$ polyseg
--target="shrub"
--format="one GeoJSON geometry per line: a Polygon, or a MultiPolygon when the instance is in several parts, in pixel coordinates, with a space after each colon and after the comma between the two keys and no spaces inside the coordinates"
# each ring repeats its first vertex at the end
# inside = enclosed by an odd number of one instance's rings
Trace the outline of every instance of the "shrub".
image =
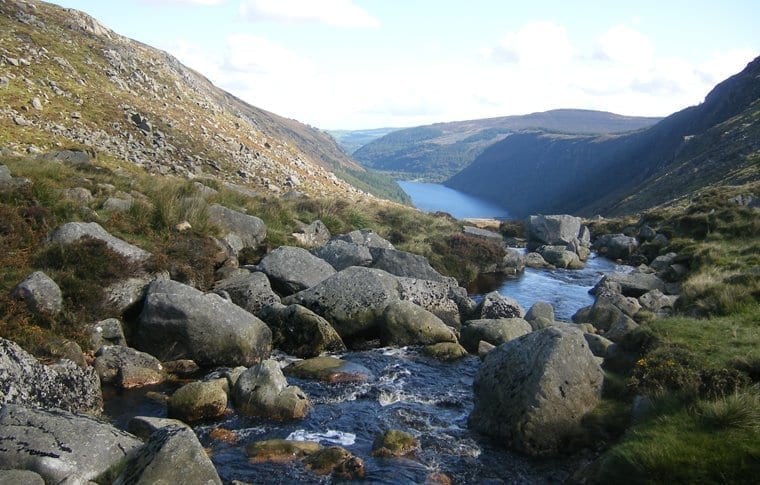
{"type": "Polygon", "coordinates": [[[656,395],[668,392],[681,392],[697,394],[700,386],[700,377],[695,356],[685,349],[674,345],[661,346],[646,354],[635,363],[629,383],[629,387],[634,394],[656,395]]]}
{"type": "Polygon", "coordinates": [[[215,269],[224,261],[226,255],[211,238],[194,233],[185,233],[170,235],[164,242],[160,251],[155,252],[146,265],[149,271],[168,271],[173,279],[205,291],[213,286],[215,269]]]}

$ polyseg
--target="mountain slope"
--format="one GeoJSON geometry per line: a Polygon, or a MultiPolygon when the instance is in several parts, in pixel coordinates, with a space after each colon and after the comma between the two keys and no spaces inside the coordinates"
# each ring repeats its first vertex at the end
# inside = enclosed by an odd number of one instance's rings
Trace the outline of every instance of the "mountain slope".
{"type": "Polygon", "coordinates": [[[277,193],[295,189],[313,195],[362,196],[362,192],[334,176],[334,172],[364,172],[363,168],[351,160],[330,136],[321,131],[255,107],[216,87],[207,79],[164,52],[118,35],[84,13],[36,1],[7,0],[0,4],[0,147],[21,152],[70,148],[82,149],[101,156],[130,161],[150,171],[188,176],[211,176],[246,185],[261,191],[277,193]]]}
{"type": "Polygon", "coordinates": [[[611,215],[629,213],[662,203],[709,184],[746,182],[757,178],[760,143],[760,129],[757,124],[760,113],[760,57],[749,63],[745,70],[716,86],[702,104],[677,112],[648,129],[630,134],[599,136],[560,136],[538,132],[514,135],[490,147],[468,167],[447,181],[447,185],[504,205],[515,217],[535,213],[567,212],[585,215],[611,215]]]}
{"type": "Polygon", "coordinates": [[[326,130],[347,153],[351,154],[363,146],[392,132],[400,129],[398,128],[378,128],[374,129],[354,130],[326,130]]]}
{"type": "Polygon", "coordinates": [[[393,172],[405,178],[425,178],[431,180],[444,180],[469,164],[489,146],[503,139],[513,132],[539,129],[551,132],[583,134],[598,134],[623,132],[641,129],[657,122],[659,118],[628,117],[605,112],[582,110],[561,109],[526,115],[443,123],[399,130],[367,144],[354,152],[354,157],[365,166],[378,170],[393,172]]]}

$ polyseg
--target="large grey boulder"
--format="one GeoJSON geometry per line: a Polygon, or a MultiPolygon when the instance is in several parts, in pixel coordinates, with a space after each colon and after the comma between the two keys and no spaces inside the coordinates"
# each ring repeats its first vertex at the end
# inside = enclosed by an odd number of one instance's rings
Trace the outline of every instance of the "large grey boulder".
{"type": "Polygon", "coordinates": [[[155,431],[143,447],[132,454],[121,473],[113,483],[117,485],[137,484],[139,485],[181,483],[212,485],[223,484],[214,466],[191,428],[180,426],[168,426],[155,431]]]}
{"type": "Polygon", "coordinates": [[[266,225],[260,218],[229,209],[218,204],[213,204],[208,207],[209,220],[218,225],[229,234],[234,234],[241,242],[243,247],[257,247],[265,240],[267,232],[266,225]]]}
{"type": "Polygon", "coordinates": [[[393,249],[381,248],[371,248],[370,251],[372,255],[373,259],[372,267],[383,270],[391,274],[402,277],[409,277],[441,282],[448,281],[450,278],[443,276],[430,265],[427,259],[423,256],[393,249]]]}
{"type": "Polygon", "coordinates": [[[50,366],[43,365],[14,342],[0,338],[0,405],[17,404],[34,407],[55,408],[76,411],[100,413],[103,403],[100,382],[96,373],[92,368],[83,369],[70,360],[62,360],[57,364],[50,366]]]}
{"type": "Polygon", "coordinates": [[[600,400],[603,380],[603,374],[580,330],[567,327],[553,327],[534,332],[504,344],[487,353],[474,381],[474,409],[469,418],[469,426],[480,433],[494,436],[510,448],[534,456],[557,454],[566,439],[575,432],[583,416],[594,408],[600,400]]]}
{"type": "Polygon", "coordinates": [[[638,240],[634,237],[621,234],[606,234],[597,238],[593,246],[599,253],[610,259],[625,259],[631,256],[638,248],[638,240]]]}
{"type": "Polygon", "coordinates": [[[181,387],[174,392],[168,402],[168,415],[186,422],[191,422],[200,420],[217,418],[223,416],[226,410],[228,399],[226,388],[228,381],[224,378],[207,381],[198,381],[189,383],[181,387]]]}
{"type": "Polygon", "coordinates": [[[619,285],[622,295],[637,298],[650,291],[657,290],[664,291],[666,288],[665,282],[655,275],[650,273],[634,272],[632,273],[612,273],[605,275],[602,279],[591,291],[592,294],[597,294],[599,290],[609,283],[615,283],[619,285]]]}
{"type": "Polygon", "coordinates": [[[461,315],[458,300],[467,299],[466,289],[454,285],[450,282],[441,282],[415,278],[399,277],[398,280],[401,300],[407,300],[420,306],[435,315],[448,325],[458,329],[461,325],[461,315]]]}
{"type": "Polygon", "coordinates": [[[442,342],[457,342],[457,338],[452,329],[432,313],[417,305],[407,300],[391,302],[386,308],[383,314],[383,320],[380,331],[381,343],[385,345],[397,346],[418,345],[430,345],[442,342]]]}
{"type": "Polygon", "coordinates": [[[127,428],[128,432],[136,436],[146,442],[154,432],[169,426],[189,426],[181,421],[176,419],[166,418],[160,418],[148,416],[136,416],[129,420],[127,428]]]}
{"type": "Polygon", "coordinates": [[[78,415],[58,409],[36,409],[7,403],[0,411],[0,468],[25,469],[38,473],[48,483],[82,483],[96,479],[113,467],[118,465],[134,450],[142,446],[142,442],[135,437],[119,430],[113,426],[84,415],[78,415]]]}
{"type": "Polygon", "coordinates": [[[269,280],[265,274],[260,272],[251,272],[244,270],[239,270],[230,277],[217,282],[214,287],[214,291],[218,293],[226,292],[234,303],[252,314],[257,315],[264,308],[275,303],[280,303],[280,298],[272,289],[269,280]]]}
{"type": "Polygon", "coordinates": [[[310,224],[301,226],[298,231],[292,234],[298,243],[305,247],[315,247],[320,246],[328,242],[331,236],[329,230],[321,220],[316,220],[310,224]]]}
{"type": "Polygon", "coordinates": [[[542,301],[537,301],[528,311],[525,316],[525,320],[529,322],[533,322],[535,320],[541,318],[545,319],[549,321],[554,321],[555,318],[554,313],[554,308],[550,303],[542,301]]]}
{"type": "Polygon", "coordinates": [[[541,255],[546,262],[558,268],[569,269],[582,269],[584,266],[576,252],[568,251],[565,246],[542,246],[539,250],[541,255]]]}
{"type": "Polygon", "coordinates": [[[135,276],[114,282],[104,289],[105,297],[108,306],[121,314],[123,314],[135,308],[142,303],[148,288],[151,282],[157,279],[169,279],[169,274],[167,272],[154,275],[135,276]]]}
{"type": "Polygon", "coordinates": [[[315,357],[324,352],[341,352],[346,350],[344,342],[329,322],[312,311],[300,305],[295,304],[286,306],[279,303],[275,303],[265,308],[259,312],[259,316],[272,330],[274,347],[292,355],[303,358],[315,357]]]}
{"type": "Polygon", "coordinates": [[[578,239],[580,235],[582,222],[580,218],[568,215],[532,215],[527,218],[526,225],[526,231],[529,250],[542,245],[561,245],[565,246],[578,239]]]}
{"type": "Polygon", "coordinates": [[[369,247],[340,239],[333,238],[323,245],[312,250],[313,254],[331,264],[336,271],[340,271],[351,266],[370,266],[373,260],[369,247]]]}
{"type": "Polygon", "coordinates": [[[287,295],[307,289],[321,282],[336,273],[335,269],[327,262],[321,259],[302,248],[282,246],[267,254],[258,265],[258,269],[267,275],[275,290],[287,295]]]}
{"type": "Polygon", "coordinates": [[[374,248],[395,249],[391,243],[370,230],[363,229],[361,230],[356,230],[346,234],[335,236],[334,239],[342,240],[369,248],[374,248]]]}
{"type": "Polygon", "coordinates": [[[499,244],[504,244],[504,238],[502,234],[486,229],[476,227],[472,226],[464,226],[462,230],[463,234],[483,240],[493,242],[499,244]]]}
{"type": "Polygon", "coordinates": [[[165,378],[161,364],[156,358],[151,355],[126,346],[115,345],[117,346],[103,346],[97,352],[94,367],[102,383],[110,383],[122,388],[131,388],[162,383],[165,378]]]}
{"type": "Polygon", "coordinates": [[[475,310],[476,316],[481,319],[514,318],[521,318],[525,316],[525,311],[516,300],[499,294],[497,290],[486,294],[475,310]]]}
{"type": "Polygon", "coordinates": [[[157,280],[150,285],[139,321],[136,339],[138,343],[136,347],[157,357],[161,360],[191,359],[201,366],[225,365],[230,366],[255,364],[268,357],[271,352],[271,331],[261,320],[229,301],[215,294],[205,294],[189,286],[170,280],[157,280]]]}
{"type": "Polygon", "coordinates": [[[63,304],[62,292],[56,283],[47,275],[41,271],[36,271],[29,275],[14,288],[12,295],[13,297],[24,301],[29,309],[34,313],[48,315],[55,315],[61,311],[63,304]]]}
{"type": "Polygon", "coordinates": [[[537,252],[529,252],[524,258],[524,262],[525,266],[532,268],[541,269],[553,269],[554,266],[545,260],[543,256],[537,252]]]}
{"type": "Polygon", "coordinates": [[[310,309],[327,320],[343,339],[376,327],[382,320],[383,312],[389,304],[399,299],[399,283],[395,277],[382,270],[360,267],[350,267],[339,272],[315,286],[282,299],[284,304],[299,304],[310,309]]]}
{"type": "Polygon", "coordinates": [[[45,485],[44,479],[38,474],[29,470],[0,470],[0,485],[45,485]]]}
{"type": "Polygon", "coordinates": [[[460,341],[463,347],[470,352],[476,353],[480,342],[484,341],[495,346],[497,346],[525,335],[533,330],[529,323],[521,318],[499,318],[497,319],[484,319],[472,320],[465,322],[461,329],[460,341]]]}
{"type": "Polygon", "coordinates": [[[48,237],[48,242],[62,244],[70,244],[79,240],[84,237],[88,237],[96,240],[103,241],[110,249],[126,258],[135,262],[143,262],[150,258],[150,253],[138,247],[120,239],[110,234],[101,226],[94,222],[87,223],[79,222],[70,222],[60,226],[51,233],[48,237]]]}
{"type": "Polygon", "coordinates": [[[277,362],[272,360],[267,360],[248,369],[241,374],[235,383],[232,392],[233,401],[237,410],[244,414],[264,417],[272,419],[301,419],[307,415],[311,407],[310,401],[300,388],[288,385],[287,381],[277,362]]]}

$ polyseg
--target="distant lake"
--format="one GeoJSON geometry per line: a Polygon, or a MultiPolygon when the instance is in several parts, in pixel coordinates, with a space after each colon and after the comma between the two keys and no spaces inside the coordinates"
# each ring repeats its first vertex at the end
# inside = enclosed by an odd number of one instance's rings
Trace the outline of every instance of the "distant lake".
{"type": "Polygon", "coordinates": [[[506,209],[495,204],[445,186],[441,184],[404,181],[397,181],[402,189],[410,196],[415,207],[426,212],[434,212],[439,211],[446,212],[458,219],[475,218],[509,218],[508,213],[506,209]]]}

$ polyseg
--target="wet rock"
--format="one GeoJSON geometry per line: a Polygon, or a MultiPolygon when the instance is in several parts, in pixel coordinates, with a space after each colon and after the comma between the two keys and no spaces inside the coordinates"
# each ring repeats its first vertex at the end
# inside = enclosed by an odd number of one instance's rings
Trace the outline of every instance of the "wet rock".
{"type": "Polygon", "coordinates": [[[323,448],[309,455],[303,460],[305,467],[318,475],[324,475],[331,474],[336,478],[342,480],[355,480],[364,478],[365,474],[364,462],[360,458],[353,455],[344,448],[337,446],[330,446],[332,447],[323,448]]]}
{"type": "Polygon", "coordinates": [[[321,246],[328,242],[331,236],[329,230],[321,220],[317,220],[308,225],[305,225],[292,235],[300,245],[307,247],[314,247],[321,246]]]}
{"type": "Polygon", "coordinates": [[[228,397],[225,388],[227,384],[226,379],[218,379],[210,381],[198,381],[187,384],[175,391],[168,402],[168,416],[187,422],[218,418],[224,415],[226,410],[228,397]]]}
{"type": "Polygon", "coordinates": [[[135,483],[177,483],[222,484],[213,464],[206,454],[192,429],[184,426],[169,426],[160,429],[153,433],[145,445],[135,453],[131,455],[124,469],[114,482],[115,485],[121,485],[135,483]]]}
{"type": "Polygon", "coordinates": [[[331,356],[322,356],[294,362],[283,369],[285,374],[303,379],[319,380],[332,383],[339,382],[364,382],[372,378],[371,371],[363,366],[331,356]]]}
{"type": "Polygon", "coordinates": [[[244,247],[257,247],[263,242],[266,237],[266,226],[260,218],[248,215],[229,209],[218,204],[212,204],[208,209],[210,220],[217,224],[223,229],[239,237],[244,247]]]}
{"type": "Polygon", "coordinates": [[[369,266],[372,262],[372,256],[368,247],[340,239],[332,239],[323,245],[311,251],[316,256],[328,262],[337,272],[352,266],[369,266]]]}
{"type": "Polygon", "coordinates": [[[388,304],[399,299],[398,280],[393,276],[381,270],[359,267],[350,267],[339,272],[315,286],[283,299],[284,304],[300,304],[310,309],[327,320],[343,339],[376,327],[382,320],[383,313],[388,304]]]}
{"type": "Polygon", "coordinates": [[[420,446],[418,440],[408,433],[398,430],[388,430],[374,440],[371,454],[372,456],[387,457],[399,457],[408,455],[418,451],[420,446]]]}
{"type": "Polygon", "coordinates": [[[296,386],[289,386],[277,362],[271,360],[267,360],[244,371],[237,380],[232,392],[233,401],[237,410],[244,414],[265,417],[271,419],[300,419],[306,417],[312,405],[306,395],[296,386]]]}
{"type": "Polygon", "coordinates": [[[441,342],[456,342],[457,340],[453,330],[432,313],[409,301],[401,300],[389,304],[383,314],[380,332],[381,344],[386,345],[396,346],[417,345],[429,345],[441,342]]]}
{"type": "Polygon", "coordinates": [[[15,287],[12,293],[13,297],[24,301],[29,309],[33,313],[45,315],[53,315],[57,314],[62,310],[63,304],[62,292],[56,283],[47,275],[41,271],[36,271],[31,274],[15,287]]]}
{"type": "Polygon", "coordinates": [[[131,452],[143,444],[137,438],[121,431],[110,425],[84,415],[76,415],[66,411],[35,409],[8,403],[0,411],[0,441],[3,445],[0,455],[0,468],[25,469],[39,474],[48,483],[60,483],[66,480],[73,480],[75,484],[95,479],[120,463],[131,452]]]}
{"type": "Polygon", "coordinates": [[[514,318],[521,318],[525,316],[525,311],[515,299],[503,296],[496,291],[484,295],[485,296],[474,312],[481,319],[514,318]]]}
{"type": "Polygon", "coordinates": [[[282,246],[267,254],[258,265],[258,269],[268,276],[274,288],[283,294],[289,295],[313,287],[336,273],[335,269],[327,262],[315,256],[304,249],[294,247],[282,246]]]}
{"type": "Polygon", "coordinates": [[[183,422],[176,419],[151,417],[147,416],[136,416],[128,422],[128,432],[136,436],[146,442],[154,432],[160,429],[171,426],[188,426],[183,422]]]}
{"type": "Polygon", "coordinates": [[[117,319],[113,318],[109,318],[96,323],[89,329],[90,338],[90,342],[93,349],[98,350],[104,345],[115,346],[125,346],[127,345],[121,322],[117,319]]]}
{"type": "Polygon", "coordinates": [[[384,248],[369,248],[373,258],[371,267],[383,270],[391,274],[402,277],[408,277],[426,280],[442,282],[450,280],[442,275],[433,268],[425,257],[407,252],[384,248]]]}
{"type": "Polygon", "coordinates": [[[262,309],[276,303],[280,303],[280,298],[272,289],[269,280],[265,274],[260,272],[252,272],[241,270],[233,274],[232,277],[224,279],[216,283],[214,287],[215,292],[226,292],[235,304],[257,316],[262,309]]]}
{"type": "Polygon", "coordinates": [[[72,411],[99,413],[102,409],[103,402],[98,376],[92,368],[82,369],[69,360],[63,360],[52,366],[44,366],[33,357],[12,341],[0,339],[0,405],[15,404],[48,408],[57,408],[72,411]]]}
{"type": "Polygon", "coordinates": [[[435,344],[426,346],[422,349],[425,354],[440,361],[454,361],[466,357],[468,354],[466,349],[458,343],[450,342],[442,342],[435,344]]]}
{"type": "Polygon", "coordinates": [[[594,408],[600,400],[603,380],[603,375],[581,332],[577,329],[553,327],[534,332],[500,346],[487,354],[476,376],[474,383],[475,408],[469,418],[470,427],[481,433],[493,436],[510,448],[533,456],[551,455],[557,453],[566,439],[574,433],[583,416],[594,408]]]}
{"type": "Polygon", "coordinates": [[[246,448],[246,453],[252,463],[262,463],[266,462],[283,463],[287,463],[314,453],[318,451],[322,448],[320,444],[316,442],[306,441],[299,441],[279,439],[274,439],[270,440],[258,441],[249,444],[246,448]]]}
{"type": "Polygon", "coordinates": [[[248,312],[215,294],[205,294],[193,288],[171,280],[156,280],[150,285],[139,321],[136,339],[138,348],[164,360],[191,359],[202,366],[225,365],[230,366],[255,364],[268,357],[271,352],[271,331],[263,322],[248,312]]]}
{"type": "Polygon", "coordinates": [[[164,381],[164,376],[161,364],[156,358],[149,354],[124,346],[103,346],[97,351],[94,367],[102,383],[111,383],[122,388],[131,388],[157,384],[164,381]]]}
{"type": "Polygon", "coordinates": [[[341,338],[329,322],[310,310],[300,305],[292,305],[286,306],[279,303],[275,303],[259,311],[259,316],[269,327],[272,331],[273,339],[273,346],[290,354],[302,358],[315,357],[324,352],[341,352],[347,350],[341,338]]]}
{"type": "Polygon", "coordinates": [[[192,377],[199,372],[200,368],[192,359],[179,359],[177,360],[167,361],[162,363],[162,367],[166,373],[177,377],[184,378],[192,377]]]}
{"type": "Polygon", "coordinates": [[[479,342],[484,341],[496,346],[515,339],[529,333],[533,330],[530,324],[521,318],[501,318],[497,319],[482,319],[466,321],[461,330],[461,344],[469,351],[474,353],[478,351],[479,342]]]}
{"type": "Polygon", "coordinates": [[[115,237],[110,234],[98,224],[93,222],[89,223],[75,222],[70,222],[62,225],[55,229],[48,238],[48,243],[70,244],[84,237],[89,237],[106,243],[108,247],[117,253],[135,262],[144,262],[152,255],[144,250],[115,237]]]}

